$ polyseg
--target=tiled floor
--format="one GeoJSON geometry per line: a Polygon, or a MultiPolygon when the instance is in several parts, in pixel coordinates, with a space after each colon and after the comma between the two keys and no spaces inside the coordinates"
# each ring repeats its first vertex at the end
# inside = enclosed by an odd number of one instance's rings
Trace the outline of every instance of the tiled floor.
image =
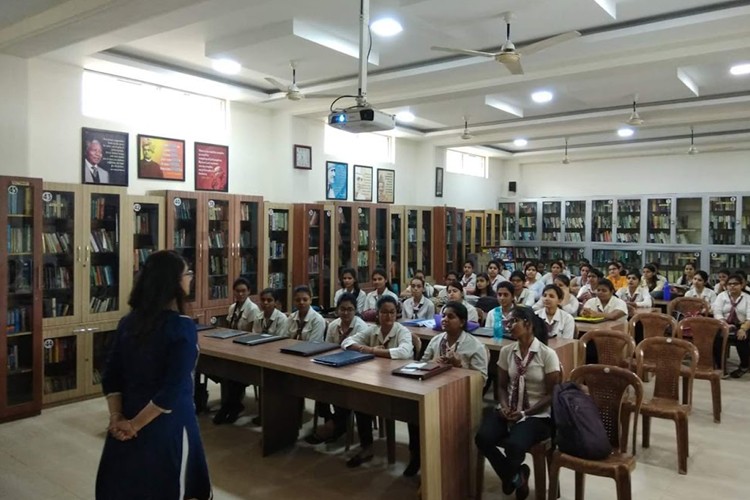
{"type": "MultiPolygon", "coordinates": [[[[259,449],[260,433],[249,421],[256,407],[251,391],[247,393],[248,414],[233,425],[214,426],[207,415],[200,419],[216,499],[328,499],[373,498],[395,500],[416,498],[417,479],[408,479],[401,476],[407,458],[405,425],[397,423],[397,462],[393,467],[386,464],[384,439],[376,441],[376,459],[357,470],[346,469],[343,445],[311,447],[303,443],[287,451],[262,459],[259,449]]],[[[633,498],[646,500],[745,499],[750,497],[746,474],[748,469],[750,432],[750,374],[743,379],[722,381],[724,408],[721,425],[712,422],[709,384],[696,380],[694,410],[690,418],[691,443],[688,476],[679,476],[677,472],[675,431],[672,422],[653,420],[651,449],[638,451],[638,464],[633,476],[633,498]]],[[[45,410],[41,416],[0,425],[0,498],[17,500],[70,499],[93,499],[94,482],[107,420],[106,404],[101,398],[45,410]]],[[[589,476],[586,491],[588,499],[615,499],[614,483],[589,476]]],[[[484,498],[501,499],[500,482],[487,465],[484,498]]],[[[563,470],[561,481],[563,499],[573,499],[573,473],[563,470]]],[[[211,387],[211,396],[218,395],[218,387],[211,387]]]]}

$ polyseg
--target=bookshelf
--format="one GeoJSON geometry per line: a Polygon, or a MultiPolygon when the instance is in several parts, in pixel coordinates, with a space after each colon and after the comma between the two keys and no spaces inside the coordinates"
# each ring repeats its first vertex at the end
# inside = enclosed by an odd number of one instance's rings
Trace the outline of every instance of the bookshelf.
{"type": "Polygon", "coordinates": [[[82,396],[85,376],[84,365],[84,354],[86,345],[85,328],[72,329],[68,327],[53,329],[45,328],[42,354],[43,360],[43,401],[44,405],[69,400],[82,396]]]}
{"type": "Polygon", "coordinates": [[[735,196],[720,196],[716,197],[709,197],[709,245],[735,245],[736,239],[737,215],[737,200],[735,196]]]}
{"type": "Polygon", "coordinates": [[[608,263],[614,260],[620,261],[628,269],[636,269],[642,272],[643,262],[643,250],[605,249],[597,248],[592,250],[592,256],[591,261],[592,265],[602,271],[606,278],[606,267],[608,263]]]}
{"type": "Polygon", "coordinates": [[[537,223],[538,207],[537,202],[534,201],[518,202],[518,241],[535,241],[538,239],[537,232],[537,223]]]}
{"type": "Polygon", "coordinates": [[[235,243],[232,247],[232,261],[233,277],[243,277],[251,283],[251,294],[256,295],[265,287],[260,278],[260,265],[262,261],[262,248],[260,244],[260,240],[262,233],[262,222],[260,216],[263,203],[262,197],[246,195],[234,195],[232,199],[235,206],[234,215],[234,226],[233,231],[236,236],[232,236],[231,241],[235,243]]]}
{"type": "Polygon", "coordinates": [[[433,274],[432,245],[433,241],[432,237],[433,233],[432,218],[432,208],[420,208],[421,226],[421,244],[422,248],[421,255],[421,263],[420,267],[426,276],[432,276],[433,274]]]}
{"type": "MultiPolygon", "coordinates": [[[[476,254],[482,252],[482,231],[484,227],[484,212],[474,211],[466,211],[464,219],[465,226],[464,247],[464,260],[468,259],[470,254],[476,254]]],[[[463,267],[463,262],[458,262],[456,271],[462,271],[463,267]]]]}
{"type": "Polygon", "coordinates": [[[540,247],[533,247],[519,246],[515,248],[516,268],[518,270],[523,270],[523,261],[528,259],[539,260],[541,255],[540,247]]]}
{"type": "Polygon", "coordinates": [[[614,202],[611,198],[604,200],[592,200],[591,225],[591,242],[612,242],[613,224],[613,208],[614,202]]]}
{"type": "Polygon", "coordinates": [[[334,209],[332,205],[314,204],[295,204],[294,209],[294,219],[297,227],[294,233],[294,247],[298,253],[294,258],[293,267],[293,284],[307,284],[312,292],[312,304],[327,310],[334,306],[332,302],[337,281],[333,274],[333,215],[334,209]]]}
{"type": "Polygon", "coordinates": [[[486,210],[484,213],[484,228],[482,234],[482,244],[483,248],[498,247],[502,240],[502,234],[503,216],[501,210],[486,210]]]}
{"type": "Polygon", "coordinates": [[[433,207],[433,223],[434,231],[433,236],[434,278],[440,280],[445,273],[452,271],[459,271],[462,266],[464,258],[463,253],[464,211],[453,207],[433,207]]]}
{"type": "Polygon", "coordinates": [[[202,282],[204,288],[201,293],[203,297],[203,308],[227,306],[233,301],[232,284],[235,278],[239,273],[235,271],[231,257],[234,257],[234,244],[236,240],[236,232],[232,227],[235,221],[234,208],[231,195],[211,193],[205,193],[204,200],[206,219],[206,247],[207,251],[202,253],[204,259],[203,268],[208,271],[203,273],[207,279],[202,282]]]}
{"type": "Polygon", "coordinates": [[[743,196],[742,199],[741,224],[741,233],[740,244],[744,246],[750,246],[750,196],[743,196]]]}
{"type": "Polygon", "coordinates": [[[562,225],[563,221],[562,214],[562,202],[558,201],[542,201],[542,241],[562,241],[562,225]]]}
{"type": "Polygon", "coordinates": [[[363,286],[367,286],[371,280],[371,270],[372,266],[371,259],[371,246],[373,239],[371,228],[371,208],[358,206],[353,212],[354,218],[356,239],[354,239],[356,251],[355,259],[358,282],[363,286]]]}
{"type": "Polygon", "coordinates": [[[585,257],[585,248],[553,247],[541,247],[540,258],[542,261],[548,264],[555,260],[563,259],[564,260],[569,271],[574,275],[580,275],[579,261],[585,257]]]}
{"type": "Polygon", "coordinates": [[[421,248],[418,241],[419,229],[419,213],[418,209],[412,208],[405,208],[407,221],[406,228],[406,266],[404,274],[406,279],[404,283],[408,282],[414,275],[419,266],[419,255],[421,248]]]}
{"type": "Polygon", "coordinates": [[[646,263],[655,262],[659,263],[659,272],[667,278],[670,283],[675,283],[683,274],[685,264],[691,261],[701,262],[701,253],[696,251],[662,251],[646,250],[646,263]]]}
{"type": "Polygon", "coordinates": [[[132,226],[128,229],[132,236],[132,246],[133,252],[131,269],[134,284],[136,277],[149,255],[154,252],[165,248],[165,233],[164,226],[165,202],[163,197],[149,196],[128,196],[128,205],[131,209],[131,219],[132,226]]]}
{"type": "Polygon", "coordinates": [[[516,239],[516,202],[502,202],[498,204],[498,209],[502,214],[502,218],[501,241],[511,241],[516,239]]]}
{"type": "Polygon", "coordinates": [[[702,243],[703,223],[703,200],[697,196],[692,198],[677,198],[675,205],[676,211],[673,220],[676,220],[675,237],[674,242],[679,245],[699,245],[702,243]]]}
{"type": "Polygon", "coordinates": [[[390,266],[391,258],[389,245],[391,232],[391,223],[388,206],[374,206],[374,226],[372,230],[374,237],[374,242],[373,249],[374,253],[373,262],[374,268],[379,268],[385,270],[388,274],[389,280],[398,287],[398,281],[395,281],[390,266]]]}
{"type": "Polygon", "coordinates": [[[294,285],[292,281],[292,257],[291,236],[294,230],[292,217],[293,205],[264,203],[265,223],[264,239],[266,247],[267,264],[265,270],[265,284],[274,290],[282,305],[282,310],[291,312],[292,304],[292,289],[294,285]]]}
{"type": "Polygon", "coordinates": [[[0,219],[5,227],[0,236],[0,280],[4,285],[0,293],[0,308],[5,314],[6,320],[3,331],[3,339],[0,344],[0,422],[38,414],[41,409],[41,387],[42,375],[41,350],[42,328],[42,206],[42,183],[40,179],[0,177],[0,190],[3,194],[3,201],[0,205],[0,219]]]}
{"type": "Polygon", "coordinates": [[[405,247],[404,214],[402,207],[389,207],[390,225],[390,274],[392,282],[399,285],[399,290],[403,291],[406,285],[404,282],[404,251],[405,247]]]}
{"type": "Polygon", "coordinates": [[[647,237],[646,242],[653,244],[672,244],[671,233],[672,203],[672,198],[651,198],[647,200],[647,237]]]}
{"type": "Polygon", "coordinates": [[[738,253],[716,252],[711,252],[709,258],[709,277],[712,283],[718,282],[718,271],[725,268],[730,270],[730,272],[736,269],[740,269],[747,270],[750,266],[750,253],[738,253]]]}
{"type": "Polygon", "coordinates": [[[176,191],[168,191],[166,195],[167,211],[167,248],[174,250],[182,256],[190,270],[195,272],[186,301],[192,311],[196,311],[202,308],[202,297],[199,291],[203,289],[204,276],[201,265],[203,250],[203,243],[201,233],[205,211],[198,208],[203,206],[201,193],[176,191]]]}
{"type": "Polygon", "coordinates": [[[565,212],[563,224],[564,228],[564,241],[572,243],[581,243],[586,241],[586,201],[582,200],[575,200],[571,201],[565,201],[564,208],[565,212]]]}

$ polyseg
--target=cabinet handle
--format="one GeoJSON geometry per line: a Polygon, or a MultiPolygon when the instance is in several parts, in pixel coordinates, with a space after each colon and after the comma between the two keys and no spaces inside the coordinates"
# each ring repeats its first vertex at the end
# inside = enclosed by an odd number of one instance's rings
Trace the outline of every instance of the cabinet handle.
{"type": "Polygon", "coordinates": [[[81,260],[81,256],[82,250],[81,252],[81,247],[80,244],[77,248],[77,260],[80,264],[81,260]]]}
{"type": "Polygon", "coordinates": [[[94,332],[99,330],[99,328],[97,327],[92,327],[88,328],[85,328],[85,331],[90,332],[94,332]]]}
{"type": "Polygon", "coordinates": [[[86,328],[76,328],[72,330],[72,333],[82,333],[86,331],[86,328]]]}
{"type": "Polygon", "coordinates": [[[202,260],[202,243],[199,243],[199,260],[202,260]]]}
{"type": "Polygon", "coordinates": [[[86,263],[89,263],[91,258],[91,247],[87,245],[86,248],[86,263]]]}

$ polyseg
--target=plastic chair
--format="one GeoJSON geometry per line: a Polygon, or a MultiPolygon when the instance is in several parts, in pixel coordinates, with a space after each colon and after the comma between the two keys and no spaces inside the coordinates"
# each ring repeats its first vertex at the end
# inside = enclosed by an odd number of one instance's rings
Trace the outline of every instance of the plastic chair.
{"type": "MultiPolygon", "coordinates": [[[[643,339],[654,337],[663,337],[668,336],[673,337],[676,335],[678,323],[676,319],[669,315],[661,313],[652,313],[638,313],[629,321],[629,332],[636,342],[639,342],[636,338],[636,326],[641,323],[643,331],[643,339]]],[[[644,382],[649,382],[649,374],[655,368],[646,362],[645,369],[641,377],[644,382]]]]}
{"type": "Polygon", "coordinates": [[[705,315],[708,313],[709,307],[707,303],[703,299],[695,297],[681,297],[671,300],[667,305],[667,315],[671,316],[678,320],[678,321],[687,317],[692,317],[705,315]]]}
{"type": "MultiPolygon", "coordinates": [[[[721,378],[725,368],[729,332],[728,325],[724,322],[713,318],[701,317],[689,317],[679,322],[678,337],[688,337],[699,351],[699,357],[695,374],[695,379],[708,380],[711,386],[714,423],[720,423],[722,406],[721,395],[721,378]],[[721,354],[722,352],[721,364],[717,370],[714,366],[714,358],[713,353],[715,338],[718,332],[721,336],[722,340],[721,354]]],[[[688,385],[685,379],[688,370],[683,365],[683,403],[687,403],[689,394],[687,394],[688,385]]]]}
{"type": "MultiPolygon", "coordinates": [[[[607,477],[615,480],[618,500],[630,500],[632,496],[630,474],[636,468],[635,453],[635,435],[637,431],[637,417],[633,419],[633,454],[627,454],[627,445],[629,430],[629,412],[624,410],[624,401],[631,386],[635,396],[630,408],[637,415],[643,401],[643,383],[632,371],[618,367],[595,364],[578,367],[571,374],[571,380],[576,383],[585,385],[598,408],[603,422],[613,448],[613,454],[602,460],[587,460],[563,453],[557,450],[552,453],[549,475],[550,484],[557,484],[561,466],[575,471],[575,499],[580,500],[584,499],[585,474],[607,477]]],[[[555,500],[557,493],[551,487],[547,499],[555,500]]]]}
{"type": "Polygon", "coordinates": [[[650,445],[650,419],[654,417],[674,420],[676,427],[678,462],[678,473],[687,474],[687,459],[689,455],[689,443],[688,416],[691,410],[692,394],[692,387],[699,358],[699,353],[696,346],[687,341],[677,338],[652,337],[644,340],[636,347],[637,374],[641,377],[644,372],[646,360],[653,368],[655,379],[653,397],[648,401],[643,402],[640,411],[643,421],[643,429],[642,446],[647,449],[650,445]],[[679,384],[681,377],[687,384],[687,403],[681,404],[679,398],[679,384]],[[686,367],[687,371],[683,372],[683,362],[689,357],[689,363],[686,367]]]}
{"type": "Polygon", "coordinates": [[[578,360],[585,360],[586,356],[587,344],[591,342],[596,346],[597,358],[598,364],[605,365],[622,367],[630,369],[636,346],[635,342],[629,334],[615,330],[597,329],[585,333],[581,338],[578,345],[579,351],[578,360]]]}

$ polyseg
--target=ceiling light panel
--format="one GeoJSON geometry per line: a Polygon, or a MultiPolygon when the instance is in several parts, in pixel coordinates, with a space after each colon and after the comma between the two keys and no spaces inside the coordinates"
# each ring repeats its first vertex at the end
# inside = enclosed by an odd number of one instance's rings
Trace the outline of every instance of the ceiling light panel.
{"type": "Polygon", "coordinates": [[[554,97],[553,93],[549,91],[537,91],[533,93],[532,92],[531,97],[534,102],[540,104],[548,103],[552,101],[554,97]]]}
{"type": "Polygon", "coordinates": [[[393,18],[387,17],[386,18],[382,18],[375,21],[370,24],[370,28],[374,34],[383,37],[389,37],[397,35],[403,31],[403,26],[393,18]]]}
{"type": "Polygon", "coordinates": [[[235,61],[230,59],[223,58],[221,59],[217,59],[212,61],[212,68],[218,72],[225,74],[232,75],[238,74],[241,71],[242,67],[239,63],[235,61]]]}
{"type": "Polygon", "coordinates": [[[519,139],[515,139],[513,143],[516,147],[523,147],[527,146],[528,142],[526,139],[522,138],[517,138],[519,139]]]}
{"type": "Polygon", "coordinates": [[[635,131],[631,128],[625,127],[622,128],[618,129],[617,133],[619,137],[624,138],[628,138],[633,136],[635,131]]]}
{"type": "Polygon", "coordinates": [[[741,76],[750,74],[750,63],[746,63],[748,64],[739,64],[731,67],[730,72],[732,75],[737,76],[741,76]]]}

